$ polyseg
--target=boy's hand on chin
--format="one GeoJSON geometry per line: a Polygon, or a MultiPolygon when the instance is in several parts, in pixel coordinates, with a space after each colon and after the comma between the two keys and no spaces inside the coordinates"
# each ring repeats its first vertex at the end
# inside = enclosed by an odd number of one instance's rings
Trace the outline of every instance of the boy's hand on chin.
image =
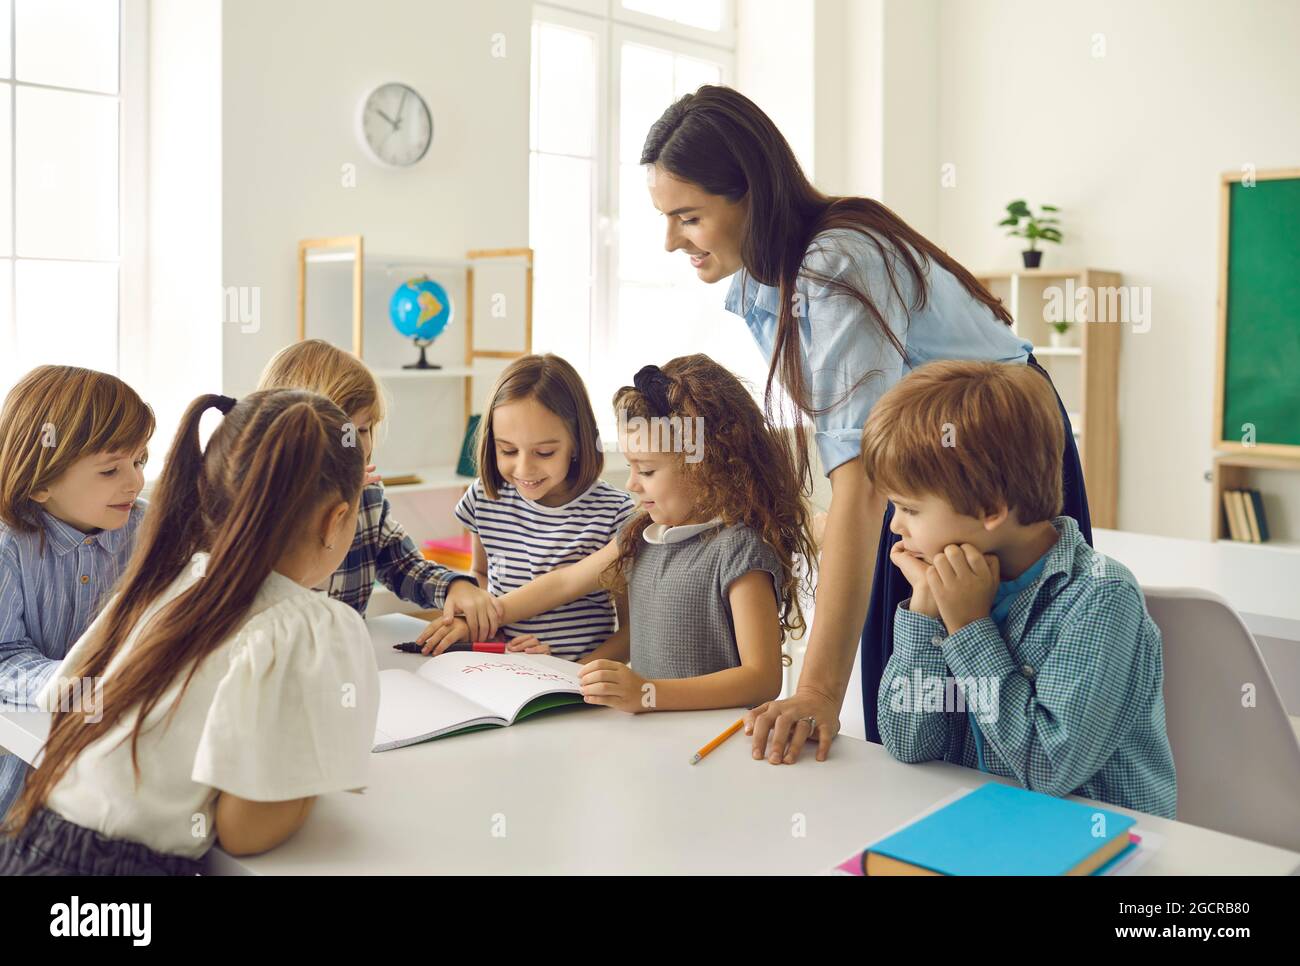
{"type": "Polygon", "coordinates": [[[1000,562],[994,554],[984,554],[971,544],[947,545],[942,554],[936,556],[927,576],[928,585],[948,632],[953,634],[969,624],[989,616],[1000,580],[1000,562]]]}
{"type": "Polygon", "coordinates": [[[915,613],[920,613],[935,619],[940,619],[940,613],[928,586],[928,573],[934,568],[923,559],[908,552],[900,541],[893,545],[890,552],[891,561],[911,584],[913,592],[908,609],[915,613]]]}

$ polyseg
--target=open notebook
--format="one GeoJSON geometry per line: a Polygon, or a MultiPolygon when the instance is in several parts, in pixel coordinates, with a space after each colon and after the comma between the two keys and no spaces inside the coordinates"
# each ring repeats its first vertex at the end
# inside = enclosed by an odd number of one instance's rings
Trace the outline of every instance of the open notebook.
{"type": "Polygon", "coordinates": [[[579,664],[547,655],[448,652],[425,661],[416,672],[394,669],[379,672],[381,695],[373,752],[380,752],[457,733],[510,725],[525,717],[557,706],[583,702],[579,682],[579,664]]]}

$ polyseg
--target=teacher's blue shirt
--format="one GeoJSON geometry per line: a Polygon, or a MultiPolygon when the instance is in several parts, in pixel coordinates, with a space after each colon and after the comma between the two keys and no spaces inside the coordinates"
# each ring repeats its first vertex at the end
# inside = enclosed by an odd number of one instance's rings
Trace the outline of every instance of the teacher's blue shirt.
{"type": "MultiPolygon", "coordinates": [[[[927,267],[927,302],[923,309],[912,309],[916,294],[912,279],[897,251],[887,241],[849,229],[834,229],[817,234],[807,251],[795,286],[805,381],[813,408],[834,407],[814,419],[816,443],[825,474],[860,454],[862,429],[874,403],[906,373],[931,360],[950,359],[1025,363],[1033,347],[967,292],[958,279],[932,260],[927,267]],[[810,272],[844,281],[867,292],[906,351],[902,358],[859,301],[806,275],[810,272]],[[886,258],[890,258],[902,299],[894,291],[887,274],[886,258]],[[872,374],[851,392],[847,391],[867,373],[872,374]]],[[[742,317],[768,359],[772,359],[779,318],[779,288],[758,283],[743,269],[734,276],[725,304],[728,310],[742,317]]]]}

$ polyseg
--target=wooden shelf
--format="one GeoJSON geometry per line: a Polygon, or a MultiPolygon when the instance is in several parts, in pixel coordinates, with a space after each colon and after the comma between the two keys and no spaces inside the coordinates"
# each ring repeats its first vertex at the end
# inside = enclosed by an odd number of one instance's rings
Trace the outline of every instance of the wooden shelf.
{"type": "MultiPolygon", "coordinates": [[[[299,239],[297,246],[297,327],[299,341],[308,338],[308,265],[339,265],[338,272],[349,274],[351,351],[359,359],[365,360],[365,295],[368,274],[372,282],[378,282],[373,273],[402,270],[414,275],[422,268],[462,273],[464,289],[457,325],[463,327],[465,344],[463,364],[445,365],[441,369],[411,370],[392,366],[375,370],[378,379],[411,383],[421,380],[461,380],[464,417],[458,423],[463,427],[474,412],[474,378],[493,380],[497,369],[483,369],[480,364],[483,360],[511,360],[532,353],[534,254],[530,247],[518,247],[468,250],[463,257],[375,253],[367,250],[362,234],[299,239]],[[523,269],[523,343],[519,349],[481,348],[476,340],[475,296],[476,272],[498,265],[523,269]]],[[[343,298],[336,290],[328,307],[332,316],[341,319],[343,298]]],[[[333,341],[345,348],[337,333],[333,341]]]]}
{"type": "Polygon", "coordinates": [[[1035,346],[1033,352],[1036,357],[1082,357],[1083,353],[1082,347],[1075,346],[1063,347],[1042,346],[1044,347],[1035,346]]]}
{"type": "MultiPolygon", "coordinates": [[[[367,268],[383,270],[432,268],[465,270],[475,267],[477,261],[467,258],[410,255],[376,254],[366,252],[363,257],[367,268]]],[[[305,260],[308,264],[353,263],[357,257],[355,250],[340,249],[336,250],[313,250],[306,253],[305,260]]],[[[506,260],[524,262],[527,256],[523,254],[512,254],[502,257],[506,260]]]]}
{"type": "Polygon", "coordinates": [[[391,494],[407,494],[440,490],[465,489],[474,482],[474,478],[461,476],[456,473],[453,465],[419,467],[392,473],[392,476],[415,474],[421,478],[421,483],[391,485],[385,484],[385,490],[391,494]]]}
{"type": "Polygon", "coordinates": [[[486,375],[484,373],[467,366],[456,366],[446,365],[439,369],[379,369],[371,370],[376,377],[388,379],[461,378],[486,375]]]}
{"type": "Polygon", "coordinates": [[[1223,466],[1263,469],[1300,470],[1300,457],[1289,457],[1264,454],[1232,453],[1220,456],[1216,459],[1217,463],[1223,466]]]}
{"type": "Polygon", "coordinates": [[[1034,345],[1033,355],[1051,375],[1070,417],[1083,466],[1093,526],[1113,529],[1118,523],[1118,383],[1121,322],[1094,322],[1087,314],[1096,306],[1096,291],[1122,286],[1119,273],[1088,268],[1042,267],[977,273],[975,277],[1006,306],[1013,318],[1015,333],[1034,345]],[[1062,321],[1069,322],[1080,344],[1057,347],[1050,346],[1051,322],[1046,311],[1049,301],[1044,297],[1057,281],[1065,289],[1060,295],[1062,321]],[[1092,299],[1069,301],[1070,291],[1095,293],[1092,299]]]}
{"type": "Polygon", "coordinates": [[[1300,474],[1300,458],[1240,451],[1216,456],[1211,477],[1212,485],[1211,531],[1212,539],[1230,541],[1241,545],[1300,551],[1300,543],[1290,533],[1283,537],[1279,532],[1279,526],[1283,521],[1283,515],[1278,513],[1278,504],[1271,499],[1273,514],[1269,516],[1269,506],[1265,505],[1265,516],[1273,538],[1260,544],[1231,539],[1223,503],[1224,490],[1260,488],[1262,495],[1270,498],[1274,495],[1257,486],[1252,486],[1254,474],[1260,471],[1276,471],[1300,474]]]}
{"type": "Polygon", "coordinates": [[[1090,272],[1105,272],[1105,274],[1119,274],[1105,270],[1082,268],[1070,268],[1060,269],[1049,266],[1029,269],[1023,268],[1010,270],[975,273],[976,279],[1005,280],[1020,276],[1032,278],[1061,278],[1078,277],[1090,272]]]}

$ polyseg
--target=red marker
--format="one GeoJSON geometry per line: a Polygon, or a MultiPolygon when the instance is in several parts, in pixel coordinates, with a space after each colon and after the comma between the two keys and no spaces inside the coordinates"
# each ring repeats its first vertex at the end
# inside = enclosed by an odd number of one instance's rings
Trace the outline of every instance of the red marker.
{"type": "MultiPolygon", "coordinates": [[[[455,651],[488,653],[505,654],[508,645],[503,642],[463,642],[453,644],[444,649],[443,653],[455,651]]],[[[395,650],[410,653],[421,653],[425,645],[417,642],[406,642],[393,645],[395,650]]]]}

